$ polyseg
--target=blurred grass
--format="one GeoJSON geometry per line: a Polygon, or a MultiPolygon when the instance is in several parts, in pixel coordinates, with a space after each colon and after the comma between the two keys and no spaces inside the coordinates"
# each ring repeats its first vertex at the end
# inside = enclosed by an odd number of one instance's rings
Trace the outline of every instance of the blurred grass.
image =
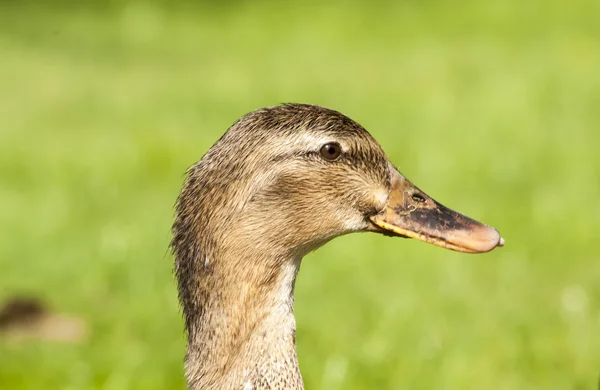
{"type": "Polygon", "coordinates": [[[143,389],[182,388],[183,332],[167,249],[173,205],[187,167],[197,160],[237,117],[255,108],[287,101],[310,102],[342,111],[368,128],[404,173],[428,193],[449,206],[497,227],[507,240],[506,248],[478,257],[451,253],[414,242],[362,234],[338,239],[305,260],[296,289],[299,358],[307,389],[594,389],[600,372],[600,256],[597,249],[600,226],[600,71],[600,3],[595,1],[428,2],[364,5],[301,3],[287,6],[268,2],[240,2],[221,7],[192,6],[164,9],[156,3],[135,3],[106,10],[2,3],[0,7],[0,300],[19,293],[40,294],[59,310],[82,316],[92,325],[92,337],[81,346],[33,343],[17,346],[0,343],[0,389],[143,389]]]}

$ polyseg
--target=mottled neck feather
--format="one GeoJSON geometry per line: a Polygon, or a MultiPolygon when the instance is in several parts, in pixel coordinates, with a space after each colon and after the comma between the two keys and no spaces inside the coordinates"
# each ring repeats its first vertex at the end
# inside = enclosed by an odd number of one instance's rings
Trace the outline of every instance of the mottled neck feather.
{"type": "Polygon", "coordinates": [[[293,301],[294,283],[300,264],[300,259],[279,257],[265,254],[258,255],[250,250],[245,256],[238,251],[234,250],[220,254],[207,254],[200,265],[209,269],[210,277],[202,281],[210,285],[210,292],[197,297],[203,299],[200,311],[188,313],[188,343],[185,369],[189,388],[193,390],[206,389],[250,389],[254,390],[271,389],[304,389],[298,366],[295,345],[295,320],[293,314],[293,301]]]}
{"type": "Polygon", "coordinates": [[[307,249],[295,244],[288,235],[282,234],[278,228],[287,222],[276,218],[284,213],[273,212],[273,206],[267,211],[261,203],[246,204],[239,199],[250,199],[241,179],[228,183],[207,178],[213,176],[206,173],[211,161],[205,158],[190,175],[178,202],[172,245],[175,256],[175,270],[188,333],[186,364],[186,376],[189,388],[193,390],[218,389],[287,389],[298,390],[303,388],[295,351],[295,320],[293,314],[293,296],[294,284],[301,260],[307,249]]]}

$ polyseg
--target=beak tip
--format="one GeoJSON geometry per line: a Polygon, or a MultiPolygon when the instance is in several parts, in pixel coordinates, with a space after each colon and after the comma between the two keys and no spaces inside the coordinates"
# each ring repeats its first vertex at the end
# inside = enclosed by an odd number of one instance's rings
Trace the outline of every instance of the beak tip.
{"type": "Polygon", "coordinates": [[[480,225],[480,228],[472,231],[473,234],[463,241],[461,243],[463,247],[467,248],[474,253],[485,253],[494,250],[495,248],[504,246],[505,241],[500,235],[500,233],[495,229],[486,225],[480,225]]]}

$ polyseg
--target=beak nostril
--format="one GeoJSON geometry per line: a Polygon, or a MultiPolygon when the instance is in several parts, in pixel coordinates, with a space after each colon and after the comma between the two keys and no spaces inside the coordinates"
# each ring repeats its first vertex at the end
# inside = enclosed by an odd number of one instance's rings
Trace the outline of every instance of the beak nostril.
{"type": "Polygon", "coordinates": [[[415,193],[416,194],[412,194],[412,199],[416,202],[420,203],[424,203],[426,201],[424,197],[422,195],[415,193]]]}

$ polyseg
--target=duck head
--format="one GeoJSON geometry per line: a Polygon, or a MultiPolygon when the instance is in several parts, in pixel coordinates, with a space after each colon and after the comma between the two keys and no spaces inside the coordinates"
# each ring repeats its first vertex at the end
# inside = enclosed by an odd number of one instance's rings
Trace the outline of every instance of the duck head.
{"type": "Polygon", "coordinates": [[[256,263],[268,261],[270,270],[279,266],[273,259],[300,258],[335,237],[354,232],[372,232],[416,239],[459,252],[476,253],[487,252],[504,243],[496,230],[441,205],[410,182],[391,163],[381,147],[363,127],[339,112],[317,106],[300,104],[287,104],[258,110],[241,118],[224,134],[199,162],[188,170],[188,177],[178,200],[172,245],[176,259],[176,269],[184,307],[201,305],[204,300],[196,296],[194,286],[205,286],[205,294],[210,294],[210,284],[201,280],[224,268],[258,269],[256,263]]]}
{"type": "Polygon", "coordinates": [[[182,233],[197,232],[210,228],[213,242],[205,244],[212,246],[235,246],[235,241],[250,239],[254,245],[266,250],[302,256],[331,239],[347,233],[367,231],[415,239],[460,252],[475,253],[487,252],[504,243],[496,230],[443,206],[418,188],[402,175],[388,159],[382,148],[364,128],[341,113],[317,106],[298,104],[288,104],[255,111],[240,119],[228,131],[188,173],[187,183],[179,199],[178,218],[175,224],[175,250],[182,233]]]}

